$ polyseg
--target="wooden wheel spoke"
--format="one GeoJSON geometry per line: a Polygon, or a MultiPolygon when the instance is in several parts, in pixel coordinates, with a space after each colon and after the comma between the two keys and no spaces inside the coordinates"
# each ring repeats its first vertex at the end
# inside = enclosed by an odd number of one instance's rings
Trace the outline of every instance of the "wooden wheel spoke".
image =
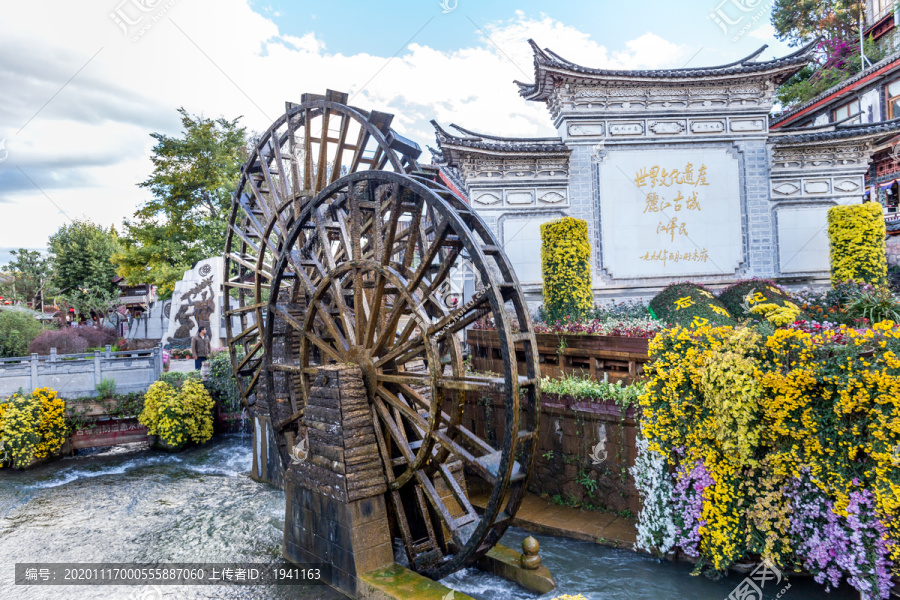
{"type": "MultiPolygon", "coordinates": [[[[340,283],[337,278],[331,278],[331,285],[333,289],[333,300],[340,314],[345,329],[347,341],[352,345],[356,345],[356,338],[353,321],[350,317],[350,311],[346,304],[340,283]]],[[[314,211],[316,227],[318,234],[323,255],[326,260],[326,265],[329,270],[335,270],[336,266],[333,255],[331,251],[330,244],[321,216],[318,211],[314,211]]]]}
{"type": "Polygon", "coordinates": [[[336,362],[343,362],[344,357],[333,345],[329,344],[324,340],[318,336],[308,331],[303,333],[306,338],[336,362]]]}
{"type": "Polygon", "coordinates": [[[403,356],[406,360],[399,361],[401,364],[412,357],[425,353],[427,351],[425,339],[420,335],[407,341],[401,345],[396,347],[378,359],[375,363],[376,368],[380,368],[389,362],[403,356]]]}
{"type": "MultiPolygon", "coordinates": [[[[472,451],[481,455],[495,453],[495,449],[469,430],[457,424],[453,423],[450,417],[447,413],[440,411],[441,422],[447,424],[448,429],[448,433],[458,433],[460,441],[466,444],[472,451]]],[[[405,397],[412,399],[415,403],[428,411],[430,408],[430,404],[427,399],[413,389],[405,382],[398,382],[405,397]]],[[[447,444],[447,448],[457,453],[462,450],[456,442],[452,441],[450,437],[444,435],[445,440],[442,445],[447,444]]],[[[436,433],[441,433],[437,429],[436,433]]]]}
{"type": "MultiPolygon", "coordinates": [[[[418,468],[415,455],[404,435],[380,396],[375,396],[371,401],[376,414],[380,419],[381,423],[386,427],[394,443],[407,463],[411,467],[395,480],[394,484],[399,487],[405,484],[413,475],[412,470],[418,468]]],[[[392,463],[385,465],[388,470],[392,469],[392,463]]]]}
{"type": "Polygon", "coordinates": [[[438,339],[461,330],[491,312],[490,306],[484,307],[489,303],[490,295],[483,290],[477,293],[475,297],[461,307],[452,310],[439,320],[428,329],[428,335],[433,336],[438,339]]]}

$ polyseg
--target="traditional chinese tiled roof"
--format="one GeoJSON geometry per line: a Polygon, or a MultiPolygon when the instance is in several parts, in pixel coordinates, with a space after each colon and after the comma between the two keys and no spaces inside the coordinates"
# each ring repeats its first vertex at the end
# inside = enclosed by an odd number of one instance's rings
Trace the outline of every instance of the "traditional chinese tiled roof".
{"type": "MultiPolygon", "coordinates": [[[[896,52],[876,63],[872,67],[868,68],[824,91],[808,101],[778,115],[770,118],[770,127],[776,127],[795,116],[799,113],[829,97],[842,89],[851,90],[857,82],[866,78],[894,62],[900,61],[900,52],[896,52]]],[[[844,97],[838,94],[834,99],[836,102],[844,97]]],[[[832,102],[828,102],[823,104],[821,108],[826,106],[832,102]]]]}
{"type": "Polygon", "coordinates": [[[440,162],[448,162],[452,164],[456,155],[461,151],[466,151],[491,155],[503,154],[508,155],[535,154],[568,154],[570,150],[559,137],[535,138],[508,138],[476,133],[453,124],[450,126],[466,135],[462,136],[451,135],[436,122],[432,119],[431,123],[435,129],[437,142],[439,150],[431,150],[438,157],[440,162]]]}
{"type": "Polygon", "coordinates": [[[778,129],[770,132],[770,140],[779,145],[799,144],[859,138],[866,138],[875,139],[897,135],[900,131],[900,118],[891,120],[871,123],[847,125],[833,124],[815,127],[795,127],[778,129]]]}
{"type": "Polygon", "coordinates": [[[768,46],[763,46],[752,54],[735,62],[724,65],[708,67],[650,70],[618,70],[591,68],[578,65],[561,57],[549,49],[542,49],[532,40],[528,40],[534,52],[535,83],[514,82],[520,87],[519,94],[529,100],[547,101],[556,80],[594,82],[612,85],[624,85],[644,82],[658,84],[683,85],[689,83],[697,83],[699,79],[730,80],[745,80],[749,77],[768,79],[779,85],[805,66],[811,59],[814,42],[787,56],[767,61],[754,61],[768,46]]]}

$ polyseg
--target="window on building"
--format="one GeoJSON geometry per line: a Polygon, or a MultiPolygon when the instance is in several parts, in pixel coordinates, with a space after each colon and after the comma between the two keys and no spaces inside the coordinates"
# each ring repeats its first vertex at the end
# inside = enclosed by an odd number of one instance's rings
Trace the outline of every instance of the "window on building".
{"type": "Polygon", "coordinates": [[[892,12],[894,7],[894,0],[871,0],[872,14],[873,22],[879,20],[890,12],[892,12]]]}
{"type": "MultiPolygon", "coordinates": [[[[860,111],[859,100],[854,100],[834,110],[834,118],[833,122],[839,122],[844,120],[853,115],[858,115],[860,111]]],[[[860,118],[857,116],[856,118],[845,121],[844,124],[855,124],[860,123],[860,118]]]]}
{"type": "Polygon", "coordinates": [[[886,86],[887,94],[888,118],[891,119],[900,117],[900,79],[891,83],[886,86]]]}

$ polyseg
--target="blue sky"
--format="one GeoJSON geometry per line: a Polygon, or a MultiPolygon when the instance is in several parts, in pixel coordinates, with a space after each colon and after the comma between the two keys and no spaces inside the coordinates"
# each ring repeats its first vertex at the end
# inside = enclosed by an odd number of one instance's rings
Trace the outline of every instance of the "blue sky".
{"type": "MultiPolygon", "coordinates": [[[[721,0],[663,1],[624,2],[607,0],[521,1],[513,0],[485,1],[459,0],[454,10],[444,15],[438,0],[405,0],[386,3],[370,2],[279,2],[254,0],[250,5],[257,11],[270,17],[285,30],[297,35],[314,32],[324,41],[329,51],[343,54],[372,53],[389,57],[428,23],[413,40],[446,51],[476,44],[482,36],[474,24],[482,27],[511,19],[518,10],[534,18],[543,14],[557,21],[576,26],[610,48],[621,48],[628,41],[646,32],[652,32],[672,42],[689,45],[700,51],[694,60],[703,65],[703,58],[717,59],[722,56],[748,54],[764,43],[759,37],[746,36],[734,43],[708,16],[718,7],[734,20],[743,14],[730,0],[720,7],[721,0]],[[440,20],[428,20],[440,15],[440,20]]],[[[786,45],[771,38],[769,56],[785,54],[790,51],[786,45]]],[[[768,4],[757,0],[735,0],[741,4],[757,7],[748,18],[768,4]]],[[[765,10],[765,17],[758,22],[764,25],[769,22],[769,10],[765,10]]],[[[448,7],[455,3],[446,0],[448,7]]]]}
{"type": "Polygon", "coordinates": [[[531,81],[534,72],[528,37],[575,62],[594,67],[651,69],[722,64],[745,56],[766,42],[771,45],[761,58],[772,58],[794,50],[774,40],[769,18],[772,0],[613,1],[509,1],[437,0],[300,2],[243,0],[44,0],[38,14],[28,2],[6,3],[0,26],[0,245],[0,267],[7,261],[10,247],[45,248],[47,237],[72,219],[85,218],[118,228],[150,195],[136,186],[151,174],[152,132],[179,134],[178,106],[209,117],[238,118],[251,131],[263,131],[284,109],[285,100],[298,101],[302,92],[322,93],[327,88],[349,92],[357,106],[395,113],[394,128],[424,146],[435,144],[430,119],[489,133],[512,136],[555,135],[546,107],[520,99],[512,79],[531,81]],[[734,23],[724,32],[709,15],[734,23]]]}

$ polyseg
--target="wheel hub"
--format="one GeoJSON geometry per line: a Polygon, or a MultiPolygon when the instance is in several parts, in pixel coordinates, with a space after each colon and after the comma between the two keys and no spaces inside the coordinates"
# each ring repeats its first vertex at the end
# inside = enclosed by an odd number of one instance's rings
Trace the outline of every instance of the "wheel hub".
{"type": "Polygon", "coordinates": [[[359,345],[350,347],[345,355],[348,363],[355,364],[359,366],[362,373],[362,377],[370,400],[374,397],[377,386],[377,372],[371,352],[368,348],[359,345]]]}

